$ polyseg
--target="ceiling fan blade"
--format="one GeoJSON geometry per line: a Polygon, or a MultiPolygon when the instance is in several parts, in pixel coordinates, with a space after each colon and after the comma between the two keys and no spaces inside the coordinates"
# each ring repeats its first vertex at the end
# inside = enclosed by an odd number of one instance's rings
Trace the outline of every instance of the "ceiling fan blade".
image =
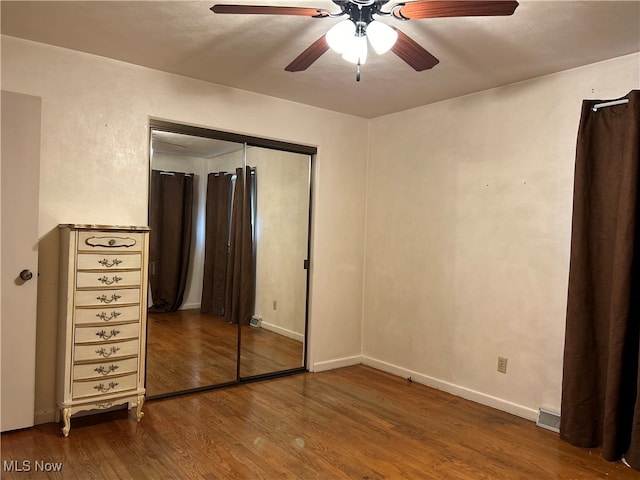
{"type": "Polygon", "coordinates": [[[257,14],[280,15],[309,16],[307,17],[328,17],[330,13],[322,9],[298,7],[276,6],[242,5],[235,5],[217,4],[210,8],[210,10],[219,14],[257,14]]]}
{"type": "Polygon", "coordinates": [[[326,36],[323,35],[305,50],[285,68],[286,71],[293,72],[301,71],[305,70],[329,49],[329,46],[326,40],[326,36]]]}
{"type": "Polygon", "coordinates": [[[391,50],[400,58],[417,71],[422,71],[432,68],[439,63],[439,60],[427,51],[420,45],[398,29],[396,29],[398,37],[394,45],[391,50]]]}
{"type": "Polygon", "coordinates": [[[415,0],[417,1],[396,4],[392,8],[393,15],[397,18],[405,20],[444,17],[485,16],[497,16],[512,15],[518,6],[518,2],[513,0],[494,0],[490,1],[474,0],[415,0]]]}

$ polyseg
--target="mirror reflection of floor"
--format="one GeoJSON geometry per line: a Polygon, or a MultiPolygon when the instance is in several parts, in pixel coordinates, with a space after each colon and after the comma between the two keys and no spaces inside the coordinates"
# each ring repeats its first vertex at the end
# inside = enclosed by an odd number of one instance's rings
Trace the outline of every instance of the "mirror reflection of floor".
{"type": "MultiPolygon", "coordinates": [[[[148,313],[146,381],[147,396],[151,396],[217,384],[232,382],[236,380],[237,368],[236,364],[238,331],[237,325],[228,324],[223,318],[202,314],[197,310],[183,310],[170,313],[148,313]]],[[[261,328],[242,326],[241,365],[241,376],[246,377],[301,367],[303,363],[303,343],[261,328]]]]}
{"type": "Polygon", "coordinates": [[[242,378],[296,368],[303,366],[303,343],[299,341],[283,336],[263,328],[258,328],[243,324],[241,335],[240,374],[242,378]]]}

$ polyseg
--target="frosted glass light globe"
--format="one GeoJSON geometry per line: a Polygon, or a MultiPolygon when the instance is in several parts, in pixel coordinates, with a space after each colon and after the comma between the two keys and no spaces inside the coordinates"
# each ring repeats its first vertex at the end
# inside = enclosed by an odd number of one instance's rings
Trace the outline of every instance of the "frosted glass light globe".
{"type": "Polygon", "coordinates": [[[340,54],[344,53],[346,47],[353,37],[355,36],[356,28],[355,24],[350,20],[344,20],[334,25],[326,34],[326,40],[331,49],[340,54]]]}
{"type": "Polygon", "coordinates": [[[372,21],[367,27],[366,33],[370,43],[374,50],[379,54],[385,53],[391,49],[397,40],[398,35],[397,31],[388,25],[378,21],[372,21]]]}
{"type": "Polygon", "coordinates": [[[342,58],[352,63],[362,65],[366,63],[367,53],[367,41],[365,36],[353,36],[347,45],[343,54],[342,53],[342,58]]]}

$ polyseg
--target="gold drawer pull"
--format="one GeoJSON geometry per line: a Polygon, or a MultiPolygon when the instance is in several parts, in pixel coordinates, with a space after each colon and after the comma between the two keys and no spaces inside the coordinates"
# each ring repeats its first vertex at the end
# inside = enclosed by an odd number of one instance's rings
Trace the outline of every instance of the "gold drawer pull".
{"type": "Polygon", "coordinates": [[[120,348],[115,346],[113,346],[108,350],[107,350],[103,347],[95,351],[97,354],[106,358],[107,358],[116,353],[120,350],[120,348]]]}
{"type": "Polygon", "coordinates": [[[109,316],[104,312],[102,312],[98,314],[95,316],[104,321],[109,321],[118,317],[121,313],[117,311],[113,311],[109,316]]]}
{"type": "Polygon", "coordinates": [[[105,237],[93,236],[86,239],[85,242],[88,245],[92,247],[99,247],[122,248],[120,247],[128,248],[136,245],[136,239],[129,237],[105,237]]]}
{"type": "Polygon", "coordinates": [[[115,257],[111,263],[108,259],[104,258],[105,259],[98,260],[98,263],[104,267],[109,268],[116,266],[122,263],[124,261],[116,258],[115,257]]]}
{"type": "Polygon", "coordinates": [[[95,389],[103,393],[105,393],[113,389],[118,386],[118,383],[113,381],[109,383],[107,387],[103,386],[105,385],[101,383],[99,385],[92,387],[95,389]]]}
{"type": "Polygon", "coordinates": [[[117,301],[121,296],[122,295],[112,294],[110,298],[106,295],[104,294],[96,298],[97,300],[104,303],[109,303],[117,301]]]}
{"type": "Polygon", "coordinates": [[[97,280],[103,284],[108,285],[116,284],[123,279],[122,277],[114,276],[110,279],[107,276],[103,276],[99,278],[97,280]]]}
{"type": "Polygon", "coordinates": [[[102,365],[101,365],[97,368],[94,369],[95,372],[104,376],[108,375],[118,369],[120,367],[117,365],[113,365],[113,364],[106,368],[102,365]]]}
{"type": "Polygon", "coordinates": [[[108,340],[113,337],[117,336],[120,332],[119,330],[113,329],[108,333],[103,330],[99,332],[96,332],[97,337],[98,336],[104,340],[108,340]]]}

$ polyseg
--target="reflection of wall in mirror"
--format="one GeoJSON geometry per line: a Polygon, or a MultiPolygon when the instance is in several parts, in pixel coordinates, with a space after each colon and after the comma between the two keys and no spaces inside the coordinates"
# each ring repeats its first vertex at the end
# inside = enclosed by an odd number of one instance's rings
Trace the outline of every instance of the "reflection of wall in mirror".
{"type": "Polygon", "coordinates": [[[304,339],[306,296],[306,271],[303,267],[307,256],[309,207],[309,156],[305,155],[262,148],[247,148],[247,165],[257,168],[257,229],[256,316],[262,317],[262,327],[300,341],[304,339]]]}
{"type": "MultiPolygon", "coordinates": [[[[249,146],[247,150],[247,164],[257,169],[257,278],[255,315],[262,318],[262,327],[297,340],[303,341],[306,303],[306,272],[302,267],[307,255],[309,203],[309,156],[305,155],[249,146]]],[[[191,172],[196,174],[194,181],[194,228],[189,272],[182,309],[200,308],[203,274],[206,195],[207,176],[209,172],[235,172],[236,168],[242,165],[242,150],[207,159],[159,153],[154,153],[152,168],[157,170],[191,172]]]]}
{"type": "MultiPolygon", "coordinates": [[[[179,310],[192,309],[199,309],[201,304],[204,261],[205,216],[206,200],[207,175],[210,170],[212,159],[176,155],[154,152],[152,162],[152,169],[166,171],[186,172],[195,174],[194,182],[193,209],[193,226],[190,262],[183,303],[179,310]]],[[[235,153],[237,165],[242,163],[242,154],[235,153]]]]}
{"type": "MultiPolygon", "coordinates": [[[[247,147],[247,165],[257,169],[257,202],[256,292],[255,315],[262,319],[261,327],[300,341],[304,339],[306,296],[306,271],[302,268],[307,255],[309,206],[309,156],[281,151],[256,147],[247,147]]],[[[210,162],[210,171],[221,171],[234,172],[236,167],[242,164],[236,153],[217,157],[210,162]]]]}

